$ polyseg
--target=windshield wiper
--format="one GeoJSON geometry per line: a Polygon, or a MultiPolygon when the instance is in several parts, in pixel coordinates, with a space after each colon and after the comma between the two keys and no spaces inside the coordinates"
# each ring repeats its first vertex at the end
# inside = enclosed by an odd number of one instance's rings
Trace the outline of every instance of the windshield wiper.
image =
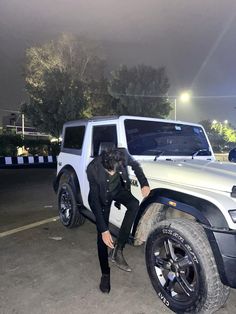
{"type": "Polygon", "coordinates": [[[155,162],[159,157],[165,153],[165,151],[159,151],[159,153],[158,151],[155,157],[154,160],[155,162]]]}
{"type": "Polygon", "coordinates": [[[195,150],[192,154],[192,158],[193,160],[195,156],[196,157],[199,153],[204,152],[210,152],[209,148],[207,149],[200,149],[196,151],[195,150]]]}

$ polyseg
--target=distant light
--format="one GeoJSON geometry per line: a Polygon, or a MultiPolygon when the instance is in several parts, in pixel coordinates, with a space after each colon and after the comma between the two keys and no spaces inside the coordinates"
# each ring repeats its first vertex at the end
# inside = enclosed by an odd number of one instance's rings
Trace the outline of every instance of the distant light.
{"type": "Polygon", "coordinates": [[[217,120],[213,120],[212,123],[213,124],[217,124],[219,122],[217,120]]]}
{"type": "Polygon", "coordinates": [[[228,124],[228,120],[224,120],[224,124],[228,124]]]}
{"type": "Polygon", "coordinates": [[[180,97],[179,97],[181,102],[186,103],[190,101],[191,96],[190,92],[184,92],[182,93],[181,93],[180,97]]]}
{"type": "Polygon", "coordinates": [[[58,142],[58,139],[56,138],[51,138],[50,142],[52,143],[57,142],[58,142]]]}
{"type": "Polygon", "coordinates": [[[62,137],[57,138],[53,137],[52,137],[50,141],[51,143],[58,142],[56,143],[60,142],[59,143],[62,141],[62,137]]]}

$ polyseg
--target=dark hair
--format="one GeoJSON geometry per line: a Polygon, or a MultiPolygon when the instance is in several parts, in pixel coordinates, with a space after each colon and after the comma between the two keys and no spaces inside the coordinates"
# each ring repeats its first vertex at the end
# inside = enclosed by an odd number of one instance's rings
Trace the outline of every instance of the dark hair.
{"type": "Polygon", "coordinates": [[[124,164],[125,160],[125,156],[123,152],[118,149],[111,149],[105,152],[104,150],[101,155],[102,157],[102,163],[103,167],[109,171],[114,170],[116,170],[119,165],[124,164]]]}

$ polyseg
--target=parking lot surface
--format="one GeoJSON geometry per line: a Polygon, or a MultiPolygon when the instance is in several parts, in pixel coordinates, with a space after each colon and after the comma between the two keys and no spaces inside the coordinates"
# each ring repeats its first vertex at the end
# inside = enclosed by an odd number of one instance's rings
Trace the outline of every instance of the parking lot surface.
{"type": "MultiPolygon", "coordinates": [[[[98,288],[100,276],[96,248],[96,227],[87,220],[83,226],[73,229],[65,229],[57,219],[56,199],[52,187],[52,181],[55,174],[55,169],[18,169],[14,170],[0,170],[0,280],[0,314],[48,313],[53,314],[75,313],[88,314],[94,313],[113,314],[123,313],[138,314],[173,313],[164,306],[157,296],[150,283],[145,266],[143,247],[133,247],[128,245],[125,249],[125,255],[129,263],[133,268],[133,273],[126,273],[114,267],[111,270],[112,289],[109,295],[102,294],[98,288]]],[[[217,312],[221,314],[229,314],[236,313],[236,290],[232,290],[230,298],[225,307],[217,312]]]]}

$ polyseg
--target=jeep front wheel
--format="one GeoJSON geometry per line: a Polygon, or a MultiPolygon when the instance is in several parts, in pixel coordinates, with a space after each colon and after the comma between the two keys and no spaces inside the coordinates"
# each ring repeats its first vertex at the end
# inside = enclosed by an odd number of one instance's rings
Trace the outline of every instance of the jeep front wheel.
{"type": "Polygon", "coordinates": [[[229,288],[223,285],[220,279],[213,254],[204,230],[198,223],[183,219],[171,219],[160,222],[155,230],[149,235],[146,245],[146,263],[149,276],[153,286],[163,303],[172,310],[177,313],[212,313],[219,309],[227,300],[229,293],[229,288]]]}
{"type": "Polygon", "coordinates": [[[63,225],[68,228],[72,228],[83,224],[85,220],[85,219],[81,214],[79,211],[76,199],[72,189],[69,183],[64,182],[59,186],[58,193],[58,204],[59,214],[60,220],[63,225]]]}

